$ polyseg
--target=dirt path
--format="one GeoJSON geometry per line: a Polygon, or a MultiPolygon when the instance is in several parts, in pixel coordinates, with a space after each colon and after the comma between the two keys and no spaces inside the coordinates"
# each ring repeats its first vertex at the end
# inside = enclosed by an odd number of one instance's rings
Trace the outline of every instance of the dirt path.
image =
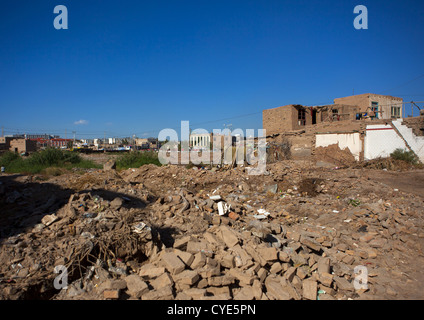
{"type": "Polygon", "coordinates": [[[395,189],[405,192],[411,193],[419,196],[424,197],[424,170],[416,170],[408,172],[382,171],[384,170],[367,170],[369,178],[380,182],[395,189]]]}

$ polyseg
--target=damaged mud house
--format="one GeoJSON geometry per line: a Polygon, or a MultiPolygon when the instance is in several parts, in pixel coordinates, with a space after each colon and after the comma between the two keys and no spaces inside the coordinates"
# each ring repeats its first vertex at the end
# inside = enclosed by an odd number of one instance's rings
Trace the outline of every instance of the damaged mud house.
{"type": "MultiPolygon", "coordinates": [[[[263,111],[263,126],[267,133],[267,141],[275,150],[273,156],[277,159],[284,159],[288,154],[295,159],[307,159],[314,155],[327,160],[331,163],[348,164],[354,161],[372,160],[381,157],[387,157],[398,148],[412,151],[420,161],[424,161],[424,148],[423,111],[417,110],[420,117],[404,117],[406,111],[404,107],[403,99],[395,97],[373,94],[363,94],[354,96],[334,99],[334,104],[321,106],[308,107],[300,105],[290,105],[263,111]]],[[[419,107],[411,104],[412,108],[419,107]]]]}
{"type": "Polygon", "coordinates": [[[38,175],[22,175],[4,174],[0,177],[0,299],[111,300],[302,300],[392,299],[423,298],[424,233],[422,171],[387,172],[361,167],[361,160],[383,157],[397,148],[410,149],[423,161],[424,116],[405,118],[402,100],[394,97],[367,94],[334,100],[334,105],[310,107],[292,105],[263,111],[263,125],[267,132],[269,162],[264,175],[248,176],[245,166],[226,167],[165,165],[157,166],[152,164],[120,171],[116,170],[112,159],[105,159],[104,169],[89,169],[46,178],[38,175]],[[416,183],[417,189],[410,191],[401,179],[407,179],[408,184],[416,183]],[[358,266],[364,272],[357,286],[358,266]],[[57,269],[66,271],[66,279],[57,269]]]}

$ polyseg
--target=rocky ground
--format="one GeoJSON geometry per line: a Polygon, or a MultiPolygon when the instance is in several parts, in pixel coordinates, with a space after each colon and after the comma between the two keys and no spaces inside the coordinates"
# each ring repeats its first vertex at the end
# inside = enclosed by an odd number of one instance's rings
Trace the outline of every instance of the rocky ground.
{"type": "Polygon", "coordinates": [[[264,300],[307,299],[311,300],[358,299],[424,299],[422,274],[424,235],[423,226],[424,170],[401,172],[379,170],[361,167],[337,168],[306,161],[282,161],[267,165],[267,174],[259,176],[249,176],[243,166],[232,169],[187,168],[175,166],[158,167],[150,165],[118,172],[114,170],[89,170],[47,179],[40,176],[0,175],[0,299],[177,299],[264,300]]]}

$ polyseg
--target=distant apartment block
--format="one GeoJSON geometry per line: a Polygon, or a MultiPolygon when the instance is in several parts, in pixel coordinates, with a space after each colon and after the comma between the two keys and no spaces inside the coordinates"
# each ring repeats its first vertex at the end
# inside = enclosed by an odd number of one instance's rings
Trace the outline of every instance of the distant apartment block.
{"type": "Polygon", "coordinates": [[[221,149],[227,146],[232,146],[236,141],[236,136],[232,136],[231,134],[222,134],[204,133],[200,134],[192,133],[190,136],[190,147],[194,149],[201,149],[218,148],[218,144],[221,149]]]}
{"type": "Polygon", "coordinates": [[[190,135],[190,147],[196,149],[208,149],[210,148],[211,140],[211,134],[209,133],[194,133],[190,135]]]}
{"type": "Polygon", "coordinates": [[[49,147],[56,148],[65,148],[68,146],[69,142],[73,141],[72,139],[54,138],[44,139],[46,138],[31,138],[27,140],[35,141],[38,147],[41,148],[45,148],[49,147]]]}

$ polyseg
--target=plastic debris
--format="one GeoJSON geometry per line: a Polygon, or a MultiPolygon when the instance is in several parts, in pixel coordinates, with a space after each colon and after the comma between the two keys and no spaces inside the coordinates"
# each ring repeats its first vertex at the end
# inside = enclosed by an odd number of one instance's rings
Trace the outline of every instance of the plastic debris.
{"type": "Polygon", "coordinates": [[[219,215],[222,216],[228,213],[231,207],[231,205],[227,205],[229,204],[222,202],[224,201],[222,201],[218,203],[218,207],[219,215]]]}
{"type": "Polygon", "coordinates": [[[151,228],[147,226],[144,222],[141,222],[134,226],[134,227],[133,231],[137,233],[142,233],[144,231],[151,231],[151,228]]]}

